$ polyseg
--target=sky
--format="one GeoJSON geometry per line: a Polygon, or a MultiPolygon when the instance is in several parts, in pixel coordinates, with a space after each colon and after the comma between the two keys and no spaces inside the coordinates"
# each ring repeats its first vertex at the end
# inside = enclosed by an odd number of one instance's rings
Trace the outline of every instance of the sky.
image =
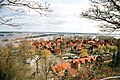
{"type": "MultiPolygon", "coordinates": [[[[13,16],[19,19],[14,20],[16,21],[14,22],[19,23],[17,22],[21,23],[25,24],[21,26],[21,29],[15,28],[8,26],[0,26],[0,31],[30,31],[47,32],[69,32],[86,33],[97,33],[99,32],[99,28],[97,26],[97,22],[83,18],[80,15],[82,11],[87,9],[90,3],[89,0],[39,0],[44,3],[45,2],[47,2],[51,4],[49,8],[53,10],[53,12],[48,12],[47,11],[46,16],[42,16],[37,13],[36,13],[32,11],[28,11],[22,14],[18,14],[18,13],[11,14],[11,16],[13,16]]],[[[0,10],[1,13],[4,14],[9,14],[7,10],[0,10]]]]}

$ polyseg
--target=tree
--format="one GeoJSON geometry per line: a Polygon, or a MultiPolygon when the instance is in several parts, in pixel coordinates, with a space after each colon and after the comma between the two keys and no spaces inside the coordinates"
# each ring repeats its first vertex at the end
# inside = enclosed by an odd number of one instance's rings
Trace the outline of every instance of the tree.
{"type": "Polygon", "coordinates": [[[91,7],[87,10],[84,12],[82,12],[82,16],[86,18],[88,18],[94,20],[101,21],[101,26],[100,24],[101,31],[105,31],[109,32],[118,31],[120,30],[120,1],[118,0],[90,0],[92,3],[91,7]]]}
{"type": "Polygon", "coordinates": [[[23,61],[19,55],[21,55],[16,51],[18,50],[14,47],[15,46],[11,44],[7,44],[6,46],[0,48],[0,80],[25,80],[27,76],[26,77],[25,63],[24,65],[23,61]]]}
{"type": "MultiPolygon", "coordinates": [[[[98,21],[101,21],[100,29],[102,29],[99,31],[110,32],[119,31],[120,29],[120,0],[89,0],[92,2],[91,7],[87,10],[83,12],[82,11],[82,15],[81,13],[82,17],[98,21]]],[[[120,59],[117,55],[117,57],[116,61],[119,65],[120,67],[120,59]]],[[[117,45],[118,47],[118,51],[120,46],[120,45],[117,45]]],[[[120,43],[119,40],[117,42],[118,44],[120,43]]],[[[119,50],[117,54],[120,54],[119,52],[120,52],[119,50]]],[[[117,64],[116,66],[118,66],[117,64]]]]}
{"type": "Polygon", "coordinates": [[[60,46],[61,52],[61,56],[65,54],[65,52],[66,48],[65,50],[66,45],[64,41],[62,42],[61,42],[60,46]]]}
{"type": "Polygon", "coordinates": [[[115,60],[115,65],[113,66],[120,66],[120,38],[119,40],[118,38],[116,46],[117,44],[118,47],[118,51],[116,57],[114,58],[115,60]]]}
{"type": "Polygon", "coordinates": [[[34,48],[32,48],[31,44],[29,44],[31,43],[25,40],[24,39],[22,43],[21,41],[18,45],[17,47],[16,45],[17,51],[18,54],[19,52],[19,58],[20,56],[22,60],[25,60],[32,57],[33,56],[35,52],[34,48]]]}
{"type": "MultiPolygon", "coordinates": [[[[0,0],[0,11],[2,9],[6,9],[6,8],[10,10],[10,11],[14,11],[20,13],[25,12],[25,8],[29,8],[27,9],[35,11],[40,14],[45,14],[42,12],[46,11],[44,12],[49,11],[50,11],[49,8],[50,4],[45,3],[43,6],[41,3],[40,3],[33,0],[34,1],[30,0],[0,0]]],[[[15,27],[17,27],[23,24],[20,23],[14,23],[13,20],[17,19],[12,17],[11,17],[8,15],[1,14],[0,17],[0,25],[5,25],[15,27]]]]}
{"type": "MultiPolygon", "coordinates": [[[[49,65],[48,62],[49,62],[47,59],[48,59],[48,57],[52,54],[49,50],[45,49],[41,51],[41,54],[43,58],[42,64],[43,66],[41,66],[42,67],[42,72],[44,73],[44,79],[47,80],[50,69],[50,65],[51,65],[51,63],[49,65]]],[[[52,62],[50,61],[50,62],[52,62]]]]}
{"type": "Polygon", "coordinates": [[[30,43],[25,41],[24,41],[18,45],[19,46],[14,45],[11,43],[6,45],[2,47],[0,47],[0,80],[24,80],[28,79],[32,80],[30,79],[41,80],[46,80],[51,77],[51,74],[53,73],[50,73],[51,69],[51,65],[52,67],[54,63],[55,65],[55,61],[56,61],[54,57],[50,51],[45,49],[46,50],[38,50],[31,48],[30,43]],[[36,65],[33,66],[36,66],[36,70],[35,72],[31,72],[31,66],[28,64],[26,64],[26,60],[30,58],[36,60],[36,65]],[[32,54],[32,52],[35,52],[37,54],[32,54]],[[38,57],[34,56],[36,55],[40,56],[38,57]],[[31,50],[32,50],[34,51],[31,52],[31,50]],[[37,61],[36,59],[37,57],[37,61]],[[32,73],[34,74],[31,74],[32,73]]]}
{"type": "MultiPolygon", "coordinates": [[[[51,67],[55,62],[54,58],[53,58],[52,54],[49,50],[45,49],[41,50],[38,49],[36,52],[36,56],[37,54],[40,58],[41,59],[37,59],[36,62],[36,70],[35,75],[38,75],[41,80],[46,80],[51,77],[50,76],[51,67]]],[[[35,76],[34,77],[35,79],[35,76]]]]}

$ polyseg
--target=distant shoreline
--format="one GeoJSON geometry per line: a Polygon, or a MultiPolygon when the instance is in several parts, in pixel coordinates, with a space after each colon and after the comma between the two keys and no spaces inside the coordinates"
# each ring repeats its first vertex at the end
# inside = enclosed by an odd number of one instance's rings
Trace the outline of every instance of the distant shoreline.
{"type": "MultiPolygon", "coordinates": [[[[52,33],[65,34],[84,34],[97,35],[109,35],[109,33],[87,33],[75,32],[45,32],[33,31],[0,31],[0,33],[42,33],[40,34],[52,33]]],[[[111,35],[115,35],[117,34],[113,34],[111,35]]],[[[120,35],[120,34],[118,34],[116,35],[120,35]]]]}
{"type": "Polygon", "coordinates": [[[13,32],[15,31],[0,31],[0,40],[8,38],[6,39],[14,39],[18,38],[31,39],[41,37],[57,36],[94,36],[92,37],[97,36],[108,36],[113,37],[119,39],[120,38],[120,34],[116,34],[118,35],[114,34],[106,34],[102,33],[104,34],[100,33],[76,33],[72,32],[74,33],[70,32],[27,32],[21,31],[23,32],[17,31],[13,32]]]}

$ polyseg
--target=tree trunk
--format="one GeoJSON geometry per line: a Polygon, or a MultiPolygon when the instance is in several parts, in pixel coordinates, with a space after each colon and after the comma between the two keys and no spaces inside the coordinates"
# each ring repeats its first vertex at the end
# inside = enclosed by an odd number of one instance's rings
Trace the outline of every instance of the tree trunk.
{"type": "Polygon", "coordinates": [[[118,50],[116,60],[115,66],[118,67],[120,67],[120,39],[118,39],[117,42],[118,50]]]}
{"type": "Polygon", "coordinates": [[[47,59],[46,61],[47,57],[45,55],[45,80],[47,80],[47,59]]]}
{"type": "Polygon", "coordinates": [[[120,67],[120,51],[119,49],[117,54],[115,66],[118,67],[120,67]]]}
{"type": "Polygon", "coordinates": [[[113,57],[112,67],[120,67],[120,39],[118,39],[117,42],[117,44],[116,44],[118,48],[117,54],[114,54],[113,57]]]}
{"type": "Polygon", "coordinates": [[[39,72],[38,69],[38,60],[36,60],[36,72],[38,73],[39,72]]]}

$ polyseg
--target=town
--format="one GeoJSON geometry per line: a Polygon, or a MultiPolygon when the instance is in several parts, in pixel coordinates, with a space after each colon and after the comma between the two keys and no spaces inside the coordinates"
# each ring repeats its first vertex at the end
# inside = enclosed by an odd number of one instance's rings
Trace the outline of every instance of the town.
{"type": "MultiPolygon", "coordinates": [[[[8,55],[12,57],[15,56],[21,59],[19,60],[23,62],[24,62],[25,75],[29,73],[29,75],[27,75],[28,79],[35,79],[41,77],[41,79],[57,80],[68,79],[76,80],[80,78],[84,79],[85,78],[90,78],[90,80],[96,80],[101,78],[103,77],[96,76],[97,70],[98,70],[103,67],[103,69],[107,67],[104,67],[107,65],[112,66],[113,64],[113,56],[117,54],[118,48],[116,45],[116,40],[114,37],[108,36],[95,36],[95,37],[88,35],[89,36],[73,35],[61,35],[57,36],[53,35],[51,39],[50,36],[45,36],[48,38],[46,39],[42,38],[44,37],[32,38],[23,38],[12,40],[13,42],[6,44],[8,47],[11,46],[14,48],[9,51],[16,54],[12,55],[8,55]],[[85,73],[88,72],[89,70],[89,73],[85,73]],[[17,44],[16,42],[17,40],[17,44]],[[94,70],[95,68],[95,72],[94,70]]],[[[109,71],[113,71],[112,70],[108,68],[106,71],[107,74],[103,74],[106,76],[114,74],[115,73],[108,73],[109,71]]],[[[2,50],[7,47],[1,47],[1,51],[2,50]]]]}

